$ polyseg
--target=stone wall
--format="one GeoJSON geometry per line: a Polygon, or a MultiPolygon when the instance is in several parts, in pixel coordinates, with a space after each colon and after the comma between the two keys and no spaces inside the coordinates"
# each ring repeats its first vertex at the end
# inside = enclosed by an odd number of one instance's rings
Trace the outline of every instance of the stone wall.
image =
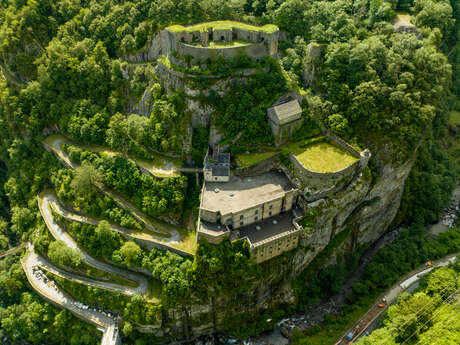
{"type": "Polygon", "coordinates": [[[138,52],[125,56],[121,56],[122,59],[129,62],[144,62],[153,61],[159,58],[164,52],[164,46],[161,34],[161,32],[157,32],[151,39],[143,49],[138,52]]]}
{"type": "Polygon", "coordinates": [[[268,172],[277,168],[276,160],[280,157],[280,153],[279,153],[263,161],[251,166],[244,168],[238,168],[235,173],[239,176],[242,177],[254,176],[262,174],[268,172]]]}
{"type": "Polygon", "coordinates": [[[179,42],[178,44],[177,53],[181,55],[189,55],[193,57],[192,64],[195,64],[206,61],[208,59],[215,60],[221,57],[225,59],[232,59],[241,56],[248,56],[254,60],[259,61],[265,56],[269,55],[269,50],[266,44],[264,43],[253,44],[241,46],[221,47],[206,47],[190,45],[185,43],[179,42]]]}
{"type": "Polygon", "coordinates": [[[289,159],[293,165],[296,177],[299,179],[304,187],[303,192],[308,202],[329,196],[340,190],[356,176],[360,171],[359,161],[356,162],[344,169],[340,171],[328,173],[322,173],[311,171],[305,168],[291,152],[289,159]]]}
{"type": "Polygon", "coordinates": [[[278,52],[279,31],[268,33],[260,31],[253,31],[235,28],[228,30],[213,30],[212,28],[207,31],[202,32],[198,31],[192,32],[183,31],[179,32],[172,32],[167,29],[162,30],[156,33],[143,49],[135,53],[125,56],[121,56],[122,59],[131,62],[142,62],[153,61],[157,59],[162,55],[169,55],[173,52],[183,55],[189,55],[193,56],[195,61],[202,61],[208,58],[213,60],[221,56],[226,59],[233,58],[240,55],[245,55],[255,60],[261,59],[265,56],[275,57],[278,52]],[[224,47],[217,47],[209,48],[209,44],[210,40],[230,42],[234,40],[246,41],[251,44],[246,46],[224,47]],[[202,46],[195,46],[190,44],[196,42],[202,46]]]}

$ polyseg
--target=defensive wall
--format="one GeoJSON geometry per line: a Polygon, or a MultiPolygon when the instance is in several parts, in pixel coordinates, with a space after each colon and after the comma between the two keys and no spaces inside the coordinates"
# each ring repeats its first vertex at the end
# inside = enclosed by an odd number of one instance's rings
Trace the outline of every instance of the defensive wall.
{"type": "MultiPolygon", "coordinates": [[[[164,29],[160,34],[161,38],[162,54],[169,55],[174,52],[180,55],[188,55],[193,58],[192,63],[203,62],[208,59],[215,60],[219,57],[226,59],[230,59],[240,56],[247,56],[254,60],[259,60],[265,56],[276,57],[278,52],[279,29],[277,29],[272,32],[267,32],[260,30],[253,30],[234,27],[227,29],[216,29],[211,27],[204,31],[190,31],[185,27],[181,30],[173,30],[173,27],[164,29]],[[234,41],[240,41],[241,45],[218,47],[210,47],[210,42],[231,42],[234,41]]],[[[235,22],[235,26],[239,25],[235,22]]]]}
{"type": "Polygon", "coordinates": [[[362,171],[367,165],[371,155],[369,150],[365,150],[360,153],[358,152],[348,144],[341,139],[336,137],[330,133],[326,133],[329,135],[326,135],[334,144],[347,151],[356,158],[360,158],[356,162],[341,170],[337,171],[324,173],[312,171],[306,168],[297,158],[294,154],[290,153],[289,156],[289,160],[293,166],[294,174],[301,182],[304,195],[309,202],[334,194],[340,190],[362,172],[362,171]]]}
{"type": "Polygon", "coordinates": [[[235,172],[238,176],[243,177],[255,176],[268,172],[277,168],[277,161],[280,157],[282,153],[277,153],[277,154],[258,163],[248,167],[242,168],[238,168],[235,172]]]}

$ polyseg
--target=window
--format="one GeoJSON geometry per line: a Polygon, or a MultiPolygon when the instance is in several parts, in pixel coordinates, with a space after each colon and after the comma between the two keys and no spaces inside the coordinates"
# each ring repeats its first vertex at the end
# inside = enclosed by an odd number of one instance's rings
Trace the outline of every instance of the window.
{"type": "Polygon", "coordinates": [[[240,226],[242,226],[244,223],[245,222],[240,222],[240,226]]]}
{"type": "Polygon", "coordinates": [[[218,178],[216,177],[214,177],[214,179],[216,182],[218,178]]]}
{"type": "Polygon", "coordinates": [[[223,36],[221,36],[221,41],[224,41],[225,39],[225,37],[223,36]]]}
{"type": "Polygon", "coordinates": [[[240,215],[240,220],[244,219],[243,218],[243,215],[240,215]]]}
{"type": "Polygon", "coordinates": [[[273,207],[273,205],[271,205],[270,204],[269,209],[272,209],[273,207]]]}
{"type": "Polygon", "coordinates": [[[258,219],[257,215],[255,218],[255,221],[259,220],[258,219]]]}
{"type": "Polygon", "coordinates": [[[273,215],[272,214],[271,210],[269,213],[269,216],[273,215]]]}
{"type": "Polygon", "coordinates": [[[258,210],[255,210],[255,214],[257,215],[258,214],[258,210]]]}

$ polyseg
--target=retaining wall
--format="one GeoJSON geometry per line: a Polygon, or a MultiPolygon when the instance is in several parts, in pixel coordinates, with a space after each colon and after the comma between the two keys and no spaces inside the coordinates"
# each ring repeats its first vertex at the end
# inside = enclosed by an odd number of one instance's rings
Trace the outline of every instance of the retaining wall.
{"type": "Polygon", "coordinates": [[[258,61],[269,54],[268,46],[264,43],[253,44],[241,46],[223,47],[209,47],[195,46],[180,42],[178,42],[177,53],[181,55],[189,55],[193,57],[192,63],[195,64],[201,62],[203,62],[208,59],[215,60],[221,57],[225,59],[232,59],[241,56],[248,56],[252,59],[258,61]]]}
{"type": "Polygon", "coordinates": [[[279,158],[281,154],[279,153],[267,159],[252,166],[251,166],[244,168],[238,168],[235,173],[239,176],[242,177],[254,176],[262,174],[268,172],[277,168],[276,160],[279,158]]]}
{"type": "Polygon", "coordinates": [[[340,171],[328,173],[321,173],[308,170],[303,166],[293,154],[289,154],[289,159],[293,166],[296,177],[300,180],[304,188],[303,192],[308,202],[311,201],[326,197],[340,190],[348,183],[352,180],[354,176],[360,172],[360,168],[359,161],[356,162],[344,169],[340,171]]]}

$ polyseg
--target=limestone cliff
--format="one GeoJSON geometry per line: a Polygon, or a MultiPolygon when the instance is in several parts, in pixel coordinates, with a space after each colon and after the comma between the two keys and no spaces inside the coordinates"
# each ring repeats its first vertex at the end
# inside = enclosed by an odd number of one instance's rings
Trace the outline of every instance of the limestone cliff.
{"type": "MultiPolygon", "coordinates": [[[[301,245],[298,249],[280,258],[276,258],[276,267],[265,279],[255,282],[252,289],[246,294],[235,299],[223,297],[207,301],[196,301],[190,305],[164,312],[162,323],[163,327],[141,327],[140,331],[153,333],[159,336],[176,336],[190,338],[225,328],[226,319],[232,315],[262,312],[270,307],[283,304],[295,305],[296,299],[292,287],[293,280],[328,246],[330,252],[320,264],[326,266],[335,263],[338,256],[349,254],[361,247],[370,245],[387,231],[398,210],[405,182],[413,165],[413,159],[403,163],[396,163],[388,160],[384,163],[377,151],[376,157],[377,175],[373,180],[368,169],[364,170],[364,175],[354,180],[348,187],[327,200],[321,200],[304,206],[308,209],[315,210],[315,225],[304,233],[301,245]],[[333,243],[332,251],[329,245],[333,243]]],[[[268,261],[265,265],[274,265],[268,261]]]]}

